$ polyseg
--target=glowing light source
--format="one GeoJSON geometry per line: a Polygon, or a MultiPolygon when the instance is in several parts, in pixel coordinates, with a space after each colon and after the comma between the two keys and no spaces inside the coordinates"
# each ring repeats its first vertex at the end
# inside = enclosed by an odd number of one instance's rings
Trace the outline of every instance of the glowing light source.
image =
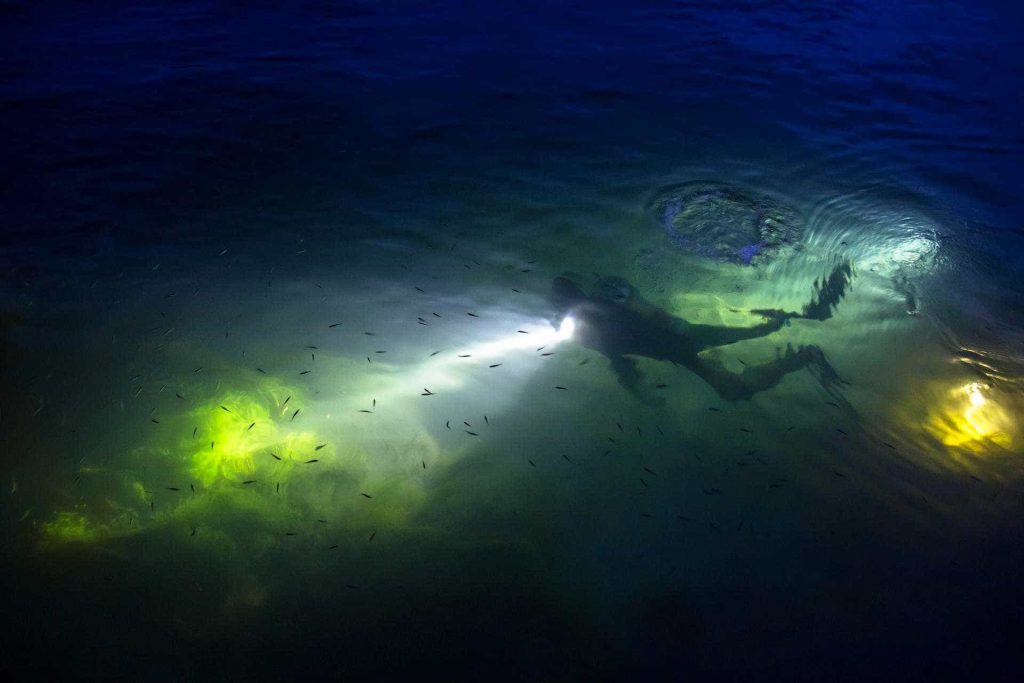
{"type": "Polygon", "coordinates": [[[559,341],[563,341],[571,338],[575,330],[576,324],[574,319],[572,316],[568,316],[563,319],[555,336],[555,339],[559,341]]]}
{"type": "Polygon", "coordinates": [[[949,399],[939,411],[932,413],[926,424],[927,429],[947,446],[963,448],[975,453],[980,453],[990,446],[1007,447],[1012,440],[1013,422],[1009,413],[984,393],[989,387],[981,382],[973,381],[947,391],[949,399]]]}

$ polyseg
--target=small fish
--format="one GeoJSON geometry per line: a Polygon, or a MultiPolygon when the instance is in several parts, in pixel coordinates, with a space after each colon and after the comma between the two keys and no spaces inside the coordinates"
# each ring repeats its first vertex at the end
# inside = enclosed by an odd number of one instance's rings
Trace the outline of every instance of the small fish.
{"type": "Polygon", "coordinates": [[[247,480],[242,482],[244,484],[242,485],[247,485],[255,483],[257,483],[257,480],[247,480]]]}
{"type": "Polygon", "coordinates": [[[528,462],[531,466],[536,467],[536,465],[532,460],[528,459],[528,462]]]}
{"type": "Polygon", "coordinates": [[[639,479],[642,485],[646,488],[648,488],[648,485],[646,481],[642,478],[639,479]]]}
{"type": "Polygon", "coordinates": [[[705,495],[720,495],[724,492],[721,489],[713,488],[706,488],[702,490],[705,495]]]}
{"type": "Polygon", "coordinates": [[[376,535],[376,531],[372,532],[369,538],[368,542],[372,542],[374,539],[376,535]]]}
{"type": "Polygon", "coordinates": [[[292,422],[299,413],[301,409],[296,409],[290,419],[292,422]]]}
{"type": "Polygon", "coordinates": [[[515,288],[510,288],[512,292],[520,293],[520,290],[515,288]]]}
{"type": "Polygon", "coordinates": [[[232,411],[224,406],[222,405],[219,406],[219,407],[226,412],[231,413],[232,411]]]}
{"type": "Polygon", "coordinates": [[[257,367],[256,370],[262,374],[268,374],[261,368],[257,367]]]}
{"type": "Polygon", "coordinates": [[[290,400],[291,398],[291,396],[289,395],[282,404],[282,408],[286,406],[290,400]]]}
{"type": "Polygon", "coordinates": [[[274,459],[280,461],[281,459],[279,456],[272,452],[270,453],[269,453],[274,459]]]}
{"type": "Polygon", "coordinates": [[[321,519],[319,519],[315,520],[319,523],[327,524],[327,520],[321,519]]]}
{"type": "Polygon", "coordinates": [[[708,410],[714,412],[720,412],[721,410],[720,408],[714,407],[709,407],[708,410]]]}
{"type": "Polygon", "coordinates": [[[655,472],[652,470],[646,467],[643,467],[644,471],[648,472],[650,474],[655,475],[655,472]]]}
{"type": "Polygon", "coordinates": [[[488,367],[490,368],[494,368],[498,367],[502,365],[502,363],[496,363],[498,364],[493,364],[488,367]]]}
{"type": "Polygon", "coordinates": [[[377,350],[373,353],[379,354],[383,354],[387,352],[386,350],[377,350]]]}
{"type": "Polygon", "coordinates": [[[466,354],[464,355],[459,355],[456,357],[461,358],[467,358],[471,357],[471,354],[466,354]]]}
{"type": "Polygon", "coordinates": [[[609,442],[610,442],[617,445],[617,442],[611,437],[607,437],[609,442]]]}
{"type": "Polygon", "coordinates": [[[361,409],[357,411],[363,413],[371,413],[374,411],[363,409],[361,409]]]}
{"type": "Polygon", "coordinates": [[[664,433],[660,427],[656,423],[655,426],[660,435],[664,435],[664,433]]]}
{"type": "Polygon", "coordinates": [[[529,334],[529,332],[524,330],[517,330],[517,333],[525,334],[529,334]]]}
{"type": "Polygon", "coordinates": [[[194,427],[192,434],[192,438],[196,438],[195,437],[197,433],[198,427],[194,427]]]}
{"type": "Polygon", "coordinates": [[[655,388],[660,389],[669,387],[669,385],[667,384],[657,384],[656,383],[655,388]]]}
{"type": "Polygon", "coordinates": [[[334,328],[338,327],[341,323],[336,323],[328,325],[328,328],[334,328]]]}
{"type": "Polygon", "coordinates": [[[150,503],[150,507],[151,513],[154,512],[154,501],[151,500],[150,503]]]}
{"type": "Polygon", "coordinates": [[[463,424],[468,427],[472,427],[472,425],[466,421],[464,421],[463,424]]]}
{"type": "Polygon", "coordinates": [[[360,495],[368,499],[371,499],[372,497],[372,496],[366,493],[362,492],[361,491],[360,495]]]}
{"type": "Polygon", "coordinates": [[[318,445],[315,447],[315,451],[318,451],[325,447],[328,444],[326,443],[318,445]]]}
{"type": "Polygon", "coordinates": [[[195,526],[190,526],[191,530],[190,537],[194,537],[196,534],[197,529],[196,528],[195,526]]]}
{"type": "Polygon", "coordinates": [[[833,474],[836,476],[841,478],[845,478],[845,475],[837,470],[833,470],[833,474]]]}
{"type": "Polygon", "coordinates": [[[896,450],[896,447],[893,445],[887,442],[884,442],[883,440],[882,444],[893,450],[896,450]]]}
{"type": "Polygon", "coordinates": [[[284,535],[287,536],[293,536],[297,535],[296,532],[285,532],[284,535]]]}
{"type": "Polygon", "coordinates": [[[319,460],[317,459],[312,459],[305,461],[304,465],[305,464],[310,464],[319,462],[319,460]]]}
{"type": "Polygon", "coordinates": [[[186,400],[180,393],[176,393],[175,396],[180,399],[182,400],[186,400]]]}
{"type": "Polygon", "coordinates": [[[376,401],[375,397],[372,401],[372,406],[374,409],[376,405],[376,401]]]}
{"type": "Polygon", "coordinates": [[[472,436],[478,436],[478,434],[474,432],[466,430],[464,430],[466,433],[472,436]]]}
{"type": "Polygon", "coordinates": [[[487,424],[489,427],[489,420],[487,416],[485,414],[484,416],[485,424],[487,424]]]}
{"type": "Polygon", "coordinates": [[[650,518],[652,517],[651,514],[647,513],[640,513],[640,517],[641,516],[645,518],[650,518]]]}
{"type": "Polygon", "coordinates": [[[364,335],[369,336],[376,336],[375,333],[369,332],[364,332],[364,335]]]}
{"type": "Polygon", "coordinates": [[[160,424],[159,420],[155,419],[151,419],[151,422],[156,424],[160,424]]]}
{"type": "Polygon", "coordinates": [[[426,466],[425,461],[421,460],[421,464],[423,469],[426,469],[426,466]]]}
{"type": "Polygon", "coordinates": [[[443,317],[439,314],[435,312],[432,312],[432,316],[433,315],[438,318],[439,318],[443,317]]]}
{"type": "Polygon", "coordinates": [[[298,374],[303,375],[308,374],[311,372],[308,370],[304,370],[306,371],[302,371],[298,374]]]}
{"type": "Polygon", "coordinates": [[[846,433],[844,430],[837,428],[836,427],[836,431],[841,434],[845,436],[847,435],[847,431],[846,433]]]}
{"type": "Polygon", "coordinates": [[[832,406],[836,408],[840,408],[840,407],[837,403],[830,401],[826,401],[825,404],[828,405],[832,406]]]}
{"type": "Polygon", "coordinates": [[[692,520],[688,517],[683,515],[678,515],[677,513],[676,518],[683,521],[690,521],[692,520]]]}
{"type": "Polygon", "coordinates": [[[473,313],[467,312],[467,315],[471,317],[478,318],[479,316],[473,313]]]}
{"type": "Polygon", "coordinates": [[[554,352],[548,352],[540,354],[540,356],[545,357],[550,356],[554,354],[554,352]]]}
{"type": "Polygon", "coordinates": [[[339,546],[336,544],[326,548],[329,550],[333,550],[338,548],[339,546]]]}
{"type": "Polygon", "coordinates": [[[584,365],[588,363],[590,359],[589,358],[585,358],[577,364],[580,366],[584,365]]]}
{"type": "Polygon", "coordinates": [[[415,287],[413,288],[422,293],[425,293],[425,291],[419,287],[415,287]]]}
{"type": "Polygon", "coordinates": [[[558,390],[567,390],[567,387],[561,386],[555,386],[554,388],[558,390]]]}
{"type": "Polygon", "coordinates": [[[745,428],[739,428],[739,431],[746,433],[752,433],[752,430],[745,428]]]}
{"type": "Polygon", "coordinates": [[[433,352],[430,354],[430,357],[436,356],[438,354],[442,352],[442,350],[438,350],[433,352]]]}
{"type": "Polygon", "coordinates": [[[193,494],[195,493],[195,491],[194,484],[190,483],[190,489],[193,494]]]}
{"type": "Polygon", "coordinates": [[[180,488],[174,487],[167,487],[167,491],[168,490],[176,492],[180,491],[180,488]]]}
{"type": "Polygon", "coordinates": [[[425,387],[424,390],[422,394],[420,395],[425,396],[431,396],[436,394],[425,387]]]}
{"type": "Polygon", "coordinates": [[[254,427],[255,423],[256,422],[252,422],[248,427],[246,431],[248,431],[252,429],[254,427]]]}
{"type": "Polygon", "coordinates": [[[280,483],[279,481],[276,485],[276,493],[279,493],[280,489],[280,483]]]}
{"type": "Polygon", "coordinates": [[[572,463],[572,462],[566,454],[563,454],[560,456],[568,462],[572,463]]]}

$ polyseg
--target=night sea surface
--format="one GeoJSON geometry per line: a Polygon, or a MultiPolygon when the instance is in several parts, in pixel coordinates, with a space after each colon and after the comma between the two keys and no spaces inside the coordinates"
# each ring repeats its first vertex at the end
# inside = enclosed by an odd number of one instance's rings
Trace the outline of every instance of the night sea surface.
{"type": "Polygon", "coordinates": [[[6,3],[0,6],[0,534],[4,680],[966,680],[1021,680],[1024,624],[1024,279],[1021,11],[1009,5],[959,2],[748,2],[706,4],[390,3],[6,3]]]}

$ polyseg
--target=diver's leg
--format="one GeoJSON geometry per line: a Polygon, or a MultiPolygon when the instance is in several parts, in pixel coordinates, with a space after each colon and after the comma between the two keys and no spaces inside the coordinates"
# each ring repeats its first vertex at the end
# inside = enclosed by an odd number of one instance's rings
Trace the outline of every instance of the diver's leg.
{"type": "Polygon", "coordinates": [[[611,358],[611,366],[616,375],[620,385],[632,393],[641,401],[652,406],[661,406],[665,404],[662,397],[653,395],[642,383],[642,377],[633,360],[620,355],[611,358]]]}
{"type": "Polygon", "coordinates": [[[785,375],[802,368],[815,361],[821,352],[815,347],[807,346],[795,351],[790,345],[784,355],[771,361],[757,365],[746,367],[742,373],[734,373],[726,369],[719,359],[713,358],[698,358],[686,366],[703,379],[724,399],[732,401],[751,398],[754,394],[777,385],[785,375]]]}

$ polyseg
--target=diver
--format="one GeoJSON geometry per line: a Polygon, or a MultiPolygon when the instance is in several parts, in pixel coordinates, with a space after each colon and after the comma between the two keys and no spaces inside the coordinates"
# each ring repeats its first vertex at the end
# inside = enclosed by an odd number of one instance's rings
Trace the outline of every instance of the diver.
{"type": "Polygon", "coordinates": [[[787,348],[778,358],[761,364],[748,366],[739,374],[727,370],[719,359],[700,354],[703,350],[770,335],[794,319],[827,320],[847,289],[853,274],[849,262],[841,262],[822,282],[814,281],[814,296],[800,313],[771,309],[756,309],[751,312],[764,318],[764,322],[752,327],[729,327],[695,324],[673,316],[642,299],[631,285],[621,278],[605,277],[600,279],[589,295],[568,277],[555,277],[551,298],[560,322],[570,315],[575,326],[573,338],[583,346],[599,352],[609,359],[621,385],[647,403],[661,403],[646,391],[632,356],[640,356],[684,366],[706,381],[722,399],[733,401],[750,398],[757,393],[775,386],[788,374],[807,366],[830,395],[837,396],[837,385],[843,382],[828,362],[822,350],[814,345],[787,348]]]}

